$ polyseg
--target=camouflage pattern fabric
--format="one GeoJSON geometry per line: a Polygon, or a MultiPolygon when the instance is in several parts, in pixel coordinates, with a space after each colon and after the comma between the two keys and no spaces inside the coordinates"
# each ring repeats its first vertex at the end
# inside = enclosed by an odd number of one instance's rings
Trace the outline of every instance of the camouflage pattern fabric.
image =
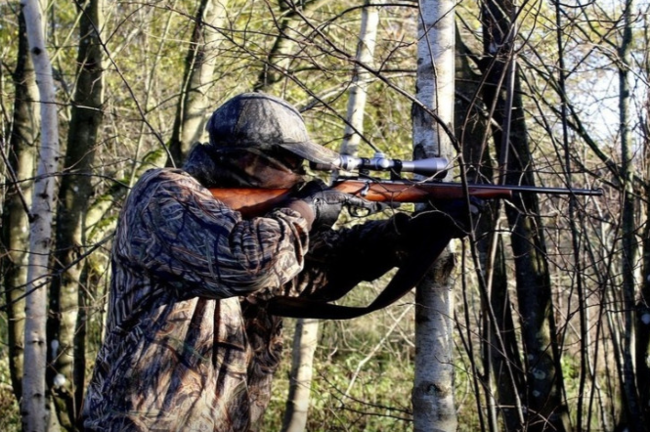
{"type": "Polygon", "coordinates": [[[362,279],[371,280],[397,264],[398,257],[394,250],[396,234],[389,221],[364,224],[349,230],[329,231],[313,238],[310,254],[307,224],[299,214],[289,209],[277,209],[263,217],[246,220],[216,199],[193,178],[180,170],[162,169],[148,171],[130,193],[121,214],[114,243],[112,263],[113,269],[105,338],[97,358],[82,410],[82,420],[87,431],[252,431],[269,401],[272,376],[278,365],[282,348],[281,319],[264,312],[263,301],[273,295],[297,295],[301,292],[332,291],[331,285],[336,284],[336,298],[346,292],[362,279]]]}

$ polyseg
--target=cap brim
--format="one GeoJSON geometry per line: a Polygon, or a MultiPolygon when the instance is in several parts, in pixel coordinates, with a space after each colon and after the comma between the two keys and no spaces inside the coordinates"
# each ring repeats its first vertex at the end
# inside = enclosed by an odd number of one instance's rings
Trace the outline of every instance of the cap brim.
{"type": "Polygon", "coordinates": [[[279,146],[311,162],[335,166],[338,166],[340,161],[340,154],[337,152],[325,147],[319,145],[310,141],[299,143],[284,143],[279,146]]]}

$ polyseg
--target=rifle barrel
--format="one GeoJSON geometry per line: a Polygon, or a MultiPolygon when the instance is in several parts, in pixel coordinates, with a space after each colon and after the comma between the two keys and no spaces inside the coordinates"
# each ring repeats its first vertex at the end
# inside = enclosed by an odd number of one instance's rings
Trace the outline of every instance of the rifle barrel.
{"type": "MultiPolygon", "coordinates": [[[[543,187],[520,185],[500,185],[478,184],[468,184],[468,189],[484,189],[510,191],[514,192],[533,193],[547,194],[564,195],[598,196],[603,196],[603,189],[599,188],[595,189],[574,189],[550,187],[543,187]]],[[[459,186],[463,184],[460,183],[449,183],[447,184],[459,186]]]]}
{"type": "MultiPolygon", "coordinates": [[[[440,182],[409,183],[397,181],[381,182],[372,182],[351,179],[341,181],[333,186],[336,190],[363,197],[371,201],[418,202],[425,202],[438,199],[457,199],[465,196],[465,188],[462,183],[440,182]]],[[[550,194],[600,196],[604,192],[600,189],[568,189],[513,185],[467,184],[467,191],[468,195],[483,199],[511,199],[514,193],[531,193],[550,194]]]]}

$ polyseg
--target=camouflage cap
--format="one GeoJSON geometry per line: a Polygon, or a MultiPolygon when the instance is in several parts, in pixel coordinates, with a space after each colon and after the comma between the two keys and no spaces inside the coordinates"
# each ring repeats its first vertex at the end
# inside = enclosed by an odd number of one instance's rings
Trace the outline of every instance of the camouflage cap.
{"type": "Polygon", "coordinates": [[[340,157],[338,153],[315,143],[310,140],[303,118],[297,110],[284,100],[262,93],[245,93],[234,97],[226,102],[213,113],[206,127],[210,137],[210,144],[218,148],[241,148],[252,147],[264,150],[283,148],[311,162],[331,165],[336,164],[340,157]]]}

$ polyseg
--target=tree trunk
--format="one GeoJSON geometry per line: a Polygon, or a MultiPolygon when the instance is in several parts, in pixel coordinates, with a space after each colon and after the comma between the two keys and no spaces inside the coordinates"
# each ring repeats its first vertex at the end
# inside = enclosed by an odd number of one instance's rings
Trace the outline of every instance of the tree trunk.
{"type": "MultiPolygon", "coordinates": [[[[417,287],[416,298],[416,343],[415,378],[412,396],[415,431],[456,431],[457,419],[454,401],[454,374],[452,334],[453,300],[450,277],[453,266],[453,255],[443,253],[432,270],[417,287]]],[[[450,139],[442,126],[451,127],[454,117],[454,56],[455,36],[453,2],[445,0],[425,0],[420,3],[420,12],[418,16],[418,37],[416,91],[417,100],[431,112],[436,113],[443,125],[434,121],[434,117],[416,104],[413,114],[414,155],[416,159],[439,156],[446,156],[451,152],[450,139]]]]}
{"type": "MultiPolygon", "coordinates": [[[[347,122],[340,152],[344,154],[356,156],[360,140],[364,130],[363,125],[367,95],[367,87],[368,73],[360,64],[372,67],[379,15],[377,7],[364,7],[362,11],[359,41],[356,56],[357,62],[354,69],[354,73],[350,87],[347,109],[347,122]]],[[[295,334],[298,339],[294,340],[290,389],[284,418],[283,431],[288,432],[301,432],[305,430],[307,421],[307,412],[309,404],[314,352],[317,346],[318,320],[299,319],[296,324],[295,334]]]]}
{"type": "MultiPolygon", "coordinates": [[[[646,223],[643,233],[643,270],[642,274],[647,276],[643,279],[642,289],[636,307],[636,351],[637,381],[639,389],[639,395],[643,409],[644,421],[647,425],[650,420],[650,276],[650,229],[650,225],[646,223]]],[[[643,139],[644,161],[650,160],[650,91],[646,88],[645,111],[642,127],[643,133],[643,139]]],[[[650,37],[650,24],[648,15],[646,14],[643,21],[646,44],[650,37]]],[[[650,77],[650,58],[645,59],[643,73],[646,78],[650,77]]],[[[650,214],[650,206],[647,198],[650,194],[650,187],[646,187],[644,191],[646,198],[646,215],[650,214]]],[[[645,178],[650,180],[650,166],[646,164],[645,178]]]]}
{"type": "MultiPolygon", "coordinates": [[[[527,373],[527,383],[526,387],[529,431],[546,430],[571,431],[568,415],[568,409],[562,395],[564,384],[560,362],[559,347],[557,343],[554,310],[551,294],[551,284],[546,254],[546,246],[542,229],[542,223],[539,213],[538,199],[533,193],[517,202],[517,208],[508,206],[506,212],[511,231],[511,245],[515,259],[517,293],[519,304],[519,311],[522,321],[522,335],[525,353],[525,366],[527,373]],[[530,216],[525,216],[519,211],[524,208],[530,216]]],[[[517,95],[513,109],[513,120],[511,141],[518,158],[511,158],[507,166],[506,183],[511,184],[516,182],[531,186],[535,184],[532,174],[532,161],[529,151],[521,98],[517,95]]],[[[515,85],[515,94],[521,95],[519,85],[515,85]]]]}
{"type": "Polygon", "coordinates": [[[298,319],[295,328],[295,334],[293,344],[292,365],[290,373],[290,388],[283,420],[282,432],[305,432],[308,415],[313,368],[313,359],[317,344],[319,321],[315,319],[298,319]]]}
{"type": "MultiPolygon", "coordinates": [[[[299,25],[302,18],[292,10],[298,5],[286,0],[278,0],[280,13],[278,33],[272,47],[266,56],[266,60],[256,82],[253,87],[256,90],[267,92],[287,75],[292,58],[291,51],[295,45],[296,33],[293,28],[299,25]]],[[[300,4],[300,9],[303,16],[308,17],[315,11],[319,9],[322,5],[327,4],[327,0],[312,0],[300,4]]]]}
{"type": "MultiPolygon", "coordinates": [[[[77,59],[78,69],[77,87],[74,97],[64,165],[66,174],[62,177],[58,197],[56,241],[54,267],[56,276],[52,280],[50,295],[50,314],[48,322],[48,334],[49,348],[47,381],[61,426],[70,431],[75,429],[75,420],[80,408],[75,402],[74,357],[74,340],[77,329],[78,295],[81,271],[84,263],[83,257],[88,245],[84,233],[84,221],[89,202],[93,193],[92,172],[97,144],[97,137],[103,116],[103,49],[100,38],[100,32],[103,26],[103,0],[90,0],[80,7],[80,41],[77,59]]],[[[78,360],[77,364],[86,363],[78,360]]]]}
{"type": "Polygon", "coordinates": [[[33,66],[29,52],[24,15],[21,9],[18,19],[19,24],[17,65],[13,77],[16,90],[13,113],[12,128],[8,149],[2,149],[8,164],[7,169],[11,171],[15,177],[7,176],[10,182],[2,213],[2,252],[0,260],[0,266],[2,277],[2,284],[6,299],[8,320],[8,341],[10,368],[13,391],[18,401],[22,394],[22,386],[24,343],[25,307],[24,297],[27,280],[27,270],[28,258],[26,247],[29,241],[29,214],[34,183],[25,180],[34,177],[35,165],[35,149],[40,121],[40,114],[37,108],[38,93],[33,66]]]}
{"type": "MultiPolygon", "coordinates": [[[[526,395],[525,406],[527,414],[525,429],[531,431],[551,430],[564,431],[571,430],[568,417],[568,410],[562,395],[563,383],[559,350],[556,339],[554,311],[551,295],[551,285],[537,197],[531,194],[514,202],[515,206],[506,206],[506,213],[511,230],[511,245],[515,259],[517,293],[522,324],[522,340],[525,352],[526,386],[518,391],[526,395]]],[[[494,137],[506,184],[534,185],[533,171],[519,82],[512,73],[511,42],[506,39],[510,32],[511,5],[504,2],[487,2],[484,14],[484,55],[490,60],[481,65],[486,78],[483,95],[486,105],[495,107],[493,115],[495,120],[501,127],[494,129],[494,137]],[[502,49],[494,51],[495,46],[502,49]]]]}
{"type": "MultiPolygon", "coordinates": [[[[483,211],[477,227],[476,242],[476,256],[480,263],[479,287],[481,291],[482,321],[482,336],[483,383],[490,431],[498,430],[497,414],[502,416],[504,430],[513,432],[519,430],[523,417],[519,392],[526,382],[522,374],[521,355],[518,346],[511,299],[508,291],[507,274],[503,237],[498,222],[501,205],[499,200],[490,200],[483,211]]],[[[456,76],[456,92],[463,96],[456,101],[456,129],[465,162],[468,181],[481,183],[483,179],[493,179],[494,167],[486,146],[489,121],[484,116],[485,106],[477,95],[480,91],[481,76],[473,72],[468,59],[478,59],[457,35],[456,76]]]]}
{"type": "Polygon", "coordinates": [[[39,91],[41,119],[41,145],[32,204],[29,249],[29,260],[26,303],[25,346],[23,386],[21,409],[24,431],[29,432],[45,431],[47,418],[45,387],[46,351],[47,289],[50,275],[49,264],[49,256],[51,251],[55,180],[54,175],[57,171],[57,164],[59,149],[57,116],[52,68],[46,48],[40,7],[36,0],[27,0],[21,2],[24,12],[28,39],[39,91]]]}
{"type": "Polygon", "coordinates": [[[186,57],[184,78],[175,119],[173,132],[169,146],[173,161],[168,161],[168,165],[177,165],[181,164],[194,143],[200,141],[211,101],[207,96],[207,92],[211,88],[217,56],[217,49],[221,39],[220,33],[215,30],[224,19],[227,8],[227,2],[218,0],[202,0],[196,18],[190,48],[186,57]]]}
{"type": "Polygon", "coordinates": [[[362,9],[361,26],[356,56],[357,63],[355,65],[351,84],[349,90],[349,94],[346,118],[347,122],[344,133],[344,137],[340,153],[356,156],[364,129],[364,120],[368,86],[371,75],[363,66],[374,67],[373,60],[379,20],[379,9],[375,6],[369,6],[370,0],[364,0],[365,7],[362,9]]]}
{"type": "Polygon", "coordinates": [[[637,196],[634,190],[633,143],[632,128],[630,69],[631,64],[633,0],[626,0],[623,7],[623,24],[621,44],[618,51],[619,105],[619,123],[622,163],[621,172],[624,185],[622,211],[622,245],[621,264],[623,281],[624,321],[622,348],[622,365],[623,369],[621,378],[625,415],[623,422],[633,432],[640,432],[649,430],[642,414],[649,409],[641,406],[637,384],[635,361],[640,360],[645,363],[646,359],[635,359],[635,347],[644,352],[646,347],[640,346],[636,347],[635,328],[642,323],[639,316],[635,316],[637,288],[640,284],[635,274],[638,254],[638,243],[636,237],[635,213],[637,196]]]}

